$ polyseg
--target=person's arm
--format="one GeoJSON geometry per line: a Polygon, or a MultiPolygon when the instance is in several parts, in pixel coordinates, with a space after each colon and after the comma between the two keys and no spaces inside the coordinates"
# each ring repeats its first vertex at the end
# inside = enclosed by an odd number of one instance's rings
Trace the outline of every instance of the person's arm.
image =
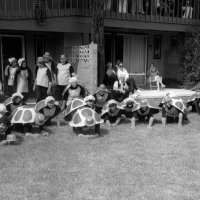
{"type": "Polygon", "coordinates": [[[4,71],[6,77],[10,76],[9,75],[9,71],[10,65],[7,65],[5,69],[5,73],[4,71]]]}
{"type": "Polygon", "coordinates": [[[70,75],[71,77],[75,76],[75,74],[74,69],[72,65],[70,65],[69,69],[70,75]]]}
{"type": "Polygon", "coordinates": [[[112,124],[112,126],[116,126],[120,123],[121,117],[121,116],[117,118],[116,122],[112,124]]]}
{"type": "Polygon", "coordinates": [[[64,95],[63,98],[61,109],[61,111],[65,111],[64,110],[66,106],[67,101],[69,94],[68,90],[67,90],[64,95]]]}
{"type": "Polygon", "coordinates": [[[162,126],[165,127],[166,123],[166,112],[164,106],[162,108],[162,126]]]}
{"type": "Polygon", "coordinates": [[[80,89],[81,87],[80,95],[83,99],[85,96],[85,92],[86,94],[85,88],[83,86],[79,85],[80,89]]]}
{"type": "Polygon", "coordinates": [[[49,81],[47,93],[49,96],[51,94],[52,80],[51,73],[49,69],[47,67],[47,74],[49,81]]]}

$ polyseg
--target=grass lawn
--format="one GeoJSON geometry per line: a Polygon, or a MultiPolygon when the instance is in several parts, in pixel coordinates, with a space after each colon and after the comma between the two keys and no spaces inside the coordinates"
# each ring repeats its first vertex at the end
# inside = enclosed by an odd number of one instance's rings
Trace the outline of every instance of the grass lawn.
{"type": "MultiPolygon", "coordinates": [[[[71,127],[62,123],[63,126],[58,129],[53,126],[47,128],[52,131],[50,137],[30,138],[26,138],[18,145],[0,147],[0,199],[5,200],[104,200],[191,200],[200,200],[200,117],[193,113],[189,115],[190,123],[179,129],[177,124],[171,124],[162,129],[160,120],[156,122],[151,130],[147,128],[147,124],[140,124],[133,130],[130,129],[130,123],[123,120],[119,126],[108,130],[105,125],[101,126],[102,134],[101,138],[91,139],[77,137],[71,134],[71,127]]],[[[155,117],[159,118],[160,114],[155,117]]]]}

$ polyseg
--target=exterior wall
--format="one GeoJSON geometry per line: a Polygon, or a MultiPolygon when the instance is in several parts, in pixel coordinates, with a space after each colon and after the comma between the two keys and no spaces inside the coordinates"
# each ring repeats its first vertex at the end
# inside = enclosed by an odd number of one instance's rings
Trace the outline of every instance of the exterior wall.
{"type": "Polygon", "coordinates": [[[181,80],[182,76],[181,75],[180,60],[179,62],[180,56],[180,54],[179,54],[177,49],[173,49],[170,47],[171,43],[171,37],[174,36],[179,36],[179,33],[177,32],[157,32],[153,31],[149,33],[148,55],[148,64],[147,68],[149,67],[150,63],[155,63],[155,65],[158,69],[160,73],[160,75],[164,78],[172,78],[181,80]],[[157,35],[161,35],[161,59],[154,59],[154,36],[157,35]]]}

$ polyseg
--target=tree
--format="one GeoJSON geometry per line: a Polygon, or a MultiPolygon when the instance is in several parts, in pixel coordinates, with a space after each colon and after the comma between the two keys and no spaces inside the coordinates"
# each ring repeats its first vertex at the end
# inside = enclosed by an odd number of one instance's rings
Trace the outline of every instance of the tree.
{"type": "Polygon", "coordinates": [[[103,83],[105,68],[105,59],[104,40],[104,1],[106,0],[93,0],[93,17],[92,22],[91,39],[92,41],[97,44],[98,48],[98,84],[99,84],[103,83]]]}
{"type": "Polygon", "coordinates": [[[183,60],[182,64],[184,71],[184,84],[186,88],[191,88],[198,84],[199,81],[200,83],[200,30],[196,29],[192,34],[191,36],[186,38],[185,41],[184,47],[183,60]]]}

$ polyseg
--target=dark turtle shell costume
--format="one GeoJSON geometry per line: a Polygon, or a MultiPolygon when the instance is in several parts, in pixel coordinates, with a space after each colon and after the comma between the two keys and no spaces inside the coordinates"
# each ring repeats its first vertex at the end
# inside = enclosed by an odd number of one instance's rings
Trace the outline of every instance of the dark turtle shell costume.
{"type": "Polygon", "coordinates": [[[80,108],[77,110],[76,111],[72,118],[72,119],[69,124],[70,126],[75,127],[76,127],[93,126],[98,124],[103,123],[103,121],[98,114],[99,113],[96,113],[93,109],[86,107],[82,107],[84,108],[80,108]]]}

